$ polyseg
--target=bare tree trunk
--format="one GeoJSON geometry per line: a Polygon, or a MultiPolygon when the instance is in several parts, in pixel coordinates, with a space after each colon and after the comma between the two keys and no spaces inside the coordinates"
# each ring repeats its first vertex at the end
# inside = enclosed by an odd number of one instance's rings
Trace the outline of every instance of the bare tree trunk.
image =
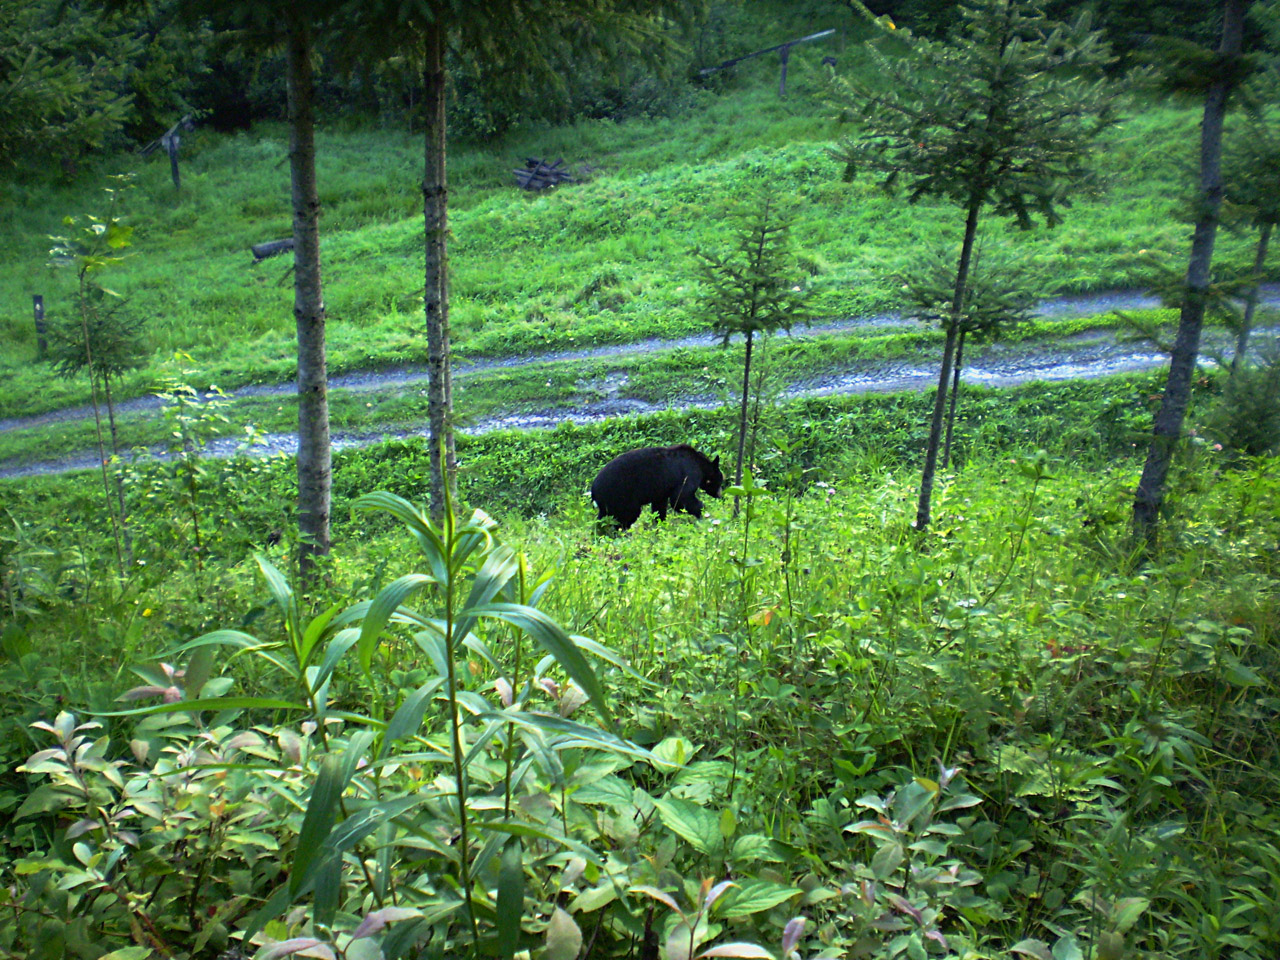
{"type": "MultiPolygon", "coordinates": [[[[1200,342],[1215,239],[1223,193],[1221,166],[1221,140],[1230,86],[1228,63],[1220,67],[1224,75],[1212,83],[1207,93],[1201,130],[1199,218],[1195,224],[1183,303],[1161,407],[1155,419],[1153,439],[1135,497],[1133,516],[1135,536],[1148,548],[1154,547],[1165,485],[1176,443],[1180,437],[1200,342]]],[[[1225,0],[1223,31],[1218,53],[1231,62],[1241,53],[1243,17],[1246,0],[1225,0]]]]}
{"type": "Polygon", "coordinates": [[[915,527],[922,532],[931,521],[931,500],[949,388],[960,325],[960,315],[965,297],[972,254],[982,202],[978,197],[970,200],[967,216],[964,238],[958,263],[950,320],[947,326],[944,349],[921,482],[915,527]]]}
{"type": "Polygon", "coordinates": [[[325,313],[319,255],[319,201],[315,168],[314,115],[311,31],[302,14],[291,11],[287,61],[288,101],[290,128],[290,162],[294,252],[294,308],[298,346],[298,389],[299,435],[297,465],[299,496],[299,575],[304,583],[311,577],[315,558],[329,553],[330,544],[331,458],[329,427],[325,341],[325,313]]]}
{"type": "Polygon", "coordinates": [[[948,469],[950,462],[953,434],[953,428],[963,361],[963,353],[966,331],[962,329],[958,337],[953,377],[946,424],[945,440],[943,450],[942,469],[948,469]]]}
{"type": "MultiPolygon", "coordinates": [[[[128,523],[123,491],[123,480],[118,470],[114,476],[120,526],[123,543],[124,556],[129,565],[133,564],[131,535],[128,523]]],[[[107,410],[113,455],[118,458],[120,452],[117,427],[114,415],[114,404],[109,382],[109,375],[104,369],[103,376],[103,387],[107,410]]]]}
{"type": "MultiPolygon", "coordinates": [[[[735,471],[734,485],[740,485],[742,481],[747,427],[748,408],[750,389],[750,373],[753,348],[753,329],[747,328],[745,335],[744,371],[739,420],[739,432],[735,471]]],[[[740,504],[740,498],[734,497],[734,517],[738,515],[740,504]]]]}
{"type": "Polygon", "coordinates": [[[111,500],[104,441],[101,426],[101,418],[93,356],[86,313],[86,288],[85,273],[82,269],[79,278],[79,307],[82,333],[91,391],[91,401],[94,414],[97,445],[104,493],[108,513],[110,517],[116,552],[118,574],[122,581],[124,577],[124,557],[118,518],[113,511],[111,500]]]}
{"type": "Polygon", "coordinates": [[[430,514],[438,522],[443,518],[446,490],[453,491],[455,458],[453,452],[451,413],[451,385],[447,269],[447,228],[446,122],[445,109],[446,85],[443,26],[437,22],[427,28],[424,46],[423,93],[422,100],[424,127],[424,176],[423,180],[425,265],[424,304],[428,346],[428,410],[430,457],[430,514]]]}
{"type": "Polygon", "coordinates": [[[745,338],[744,374],[740,406],[738,446],[735,471],[735,484],[740,484],[742,480],[746,438],[750,387],[750,373],[753,350],[753,330],[747,329],[745,338]]]}
{"type": "Polygon", "coordinates": [[[1253,284],[1247,296],[1241,327],[1237,335],[1237,342],[1231,365],[1231,374],[1235,373],[1246,353],[1260,291],[1259,289],[1264,268],[1273,224],[1267,221],[1261,227],[1253,271],[1253,284]]]}

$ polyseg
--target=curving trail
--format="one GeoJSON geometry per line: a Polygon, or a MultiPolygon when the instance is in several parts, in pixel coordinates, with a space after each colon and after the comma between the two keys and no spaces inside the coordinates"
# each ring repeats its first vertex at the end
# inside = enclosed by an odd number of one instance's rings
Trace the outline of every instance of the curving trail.
{"type": "MultiPolygon", "coordinates": [[[[1168,360],[1164,354],[1096,334],[1073,337],[1046,349],[1044,345],[988,343],[966,356],[963,382],[995,387],[1010,386],[1028,382],[1091,378],[1156,368],[1168,360]]],[[[723,396],[693,395],[671,402],[655,403],[623,396],[624,381],[609,385],[605,399],[577,406],[493,416],[464,429],[469,435],[507,429],[548,429],[565,422],[587,423],[669,409],[711,409],[724,403],[723,396]]],[[[837,373],[793,381],[783,390],[784,397],[825,396],[881,391],[932,389],[938,373],[932,357],[918,365],[902,361],[863,361],[837,373]]],[[[459,365],[454,376],[461,378],[492,370],[545,362],[635,355],[717,344],[713,335],[698,336],[485,360],[459,365]]],[[[1062,298],[1042,302],[1037,312],[1042,317],[1076,317],[1158,305],[1154,298],[1138,291],[1113,291],[1086,296],[1062,298]]],[[[424,381],[427,373],[419,367],[341,375],[329,379],[330,389],[364,391],[397,388],[424,381]]],[[[0,463],[0,479],[52,474],[98,467],[96,454],[88,452],[51,459],[0,463]]],[[[290,454],[296,450],[297,434],[287,432],[262,435],[260,444],[246,450],[241,439],[225,438],[212,441],[205,450],[208,457],[225,458],[242,451],[255,456],[290,454]]],[[[905,322],[897,314],[839,320],[807,327],[795,336],[824,336],[870,326],[891,326],[905,322]]],[[[368,445],[387,439],[425,436],[425,430],[394,430],[332,434],[334,450],[368,445]]],[[[0,421],[0,432],[92,416],[91,408],[83,407],[0,421]]],[[[285,395],[295,390],[293,383],[241,387],[235,396],[285,395]]],[[[159,399],[145,396],[117,404],[117,412],[159,409],[159,399]]],[[[1263,303],[1280,305],[1280,285],[1265,286],[1263,303]]],[[[1280,328],[1257,329],[1254,343],[1280,334],[1280,328]]]]}

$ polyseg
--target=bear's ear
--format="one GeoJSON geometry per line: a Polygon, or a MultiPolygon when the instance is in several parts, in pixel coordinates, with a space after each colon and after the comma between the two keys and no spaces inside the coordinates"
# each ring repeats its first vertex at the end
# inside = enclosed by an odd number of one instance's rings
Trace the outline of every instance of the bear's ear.
{"type": "Polygon", "coordinates": [[[712,462],[712,465],[717,468],[719,468],[720,460],[719,454],[712,462]]]}

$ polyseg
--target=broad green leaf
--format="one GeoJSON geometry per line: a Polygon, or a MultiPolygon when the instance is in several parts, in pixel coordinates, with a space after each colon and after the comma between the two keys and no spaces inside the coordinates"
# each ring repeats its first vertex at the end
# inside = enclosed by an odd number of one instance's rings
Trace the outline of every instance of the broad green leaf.
{"type": "Polygon", "coordinates": [[[284,576],[264,556],[256,555],[255,559],[259,566],[267,583],[269,592],[284,616],[288,633],[292,639],[300,636],[299,615],[296,599],[284,576]]]}
{"type": "Polygon", "coordinates": [[[654,799],[662,824],[684,839],[700,853],[707,855],[717,853],[722,849],[724,840],[720,833],[718,817],[707,810],[680,798],[666,797],[654,799]]]}
{"type": "Polygon", "coordinates": [[[548,616],[535,608],[513,604],[495,603],[475,607],[468,611],[471,616],[495,618],[513,625],[529,634],[553,656],[565,671],[589,697],[606,726],[613,727],[612,715],[605,700],[603,688],[586,658],[564,630],[548,616]]]}
{"type": "Polygon", "coordinates": [[[632,806],[632,786],[617,776],[610,774],[583,785],[572,795],[575,801],[582,804],[605,804],[615,807],[625,808],[632,806]]]}
{"type": "Polygon", "coordinates": [[[20,820],[28,816],[60,809],[65,806],[78,800],[76,795],[68,792],[65,788],[59,787],[49,784],[42,784],[28,794],[14,816],[14,820],[20,820]]]}
{"type": "Polygon", "coordinates": [[[735,942],[717,945],[697,954],[697,958],[709,958],[722,957],[745,958],[749,960],[774,960],[772,953],[764,948],[750,943],[735,942]]]}
{"type": "Polygon", "coordinates": [[[901,843],[894,841],[880,846],[872,860],[871,866],[873,874],[877,879],[883,880],[892,876],[905,857],[901,843]]]}
{"type": "Polygon", "coordinates": [[[590,746],[641,759],[651,759],[649,752],[643,748],[606,731],[555,715],[513,710],[487,712],[479,715],[482,720],[499,720],[505,723],[512,723],[527,729],[547,732],[573,738],[573,743],[558,742],[554,745],[559,748],[570,746],[590,746]]]}
{"type": "Polygon", "coordinates": [[[618,897],[618,888],[611,882],[581,891],[570,904],[569,909],[571,913],[588,913],[602,908],[615,901],[618,897]]]}
{"type": "Polygon", "coordinates": [[[339,611],[339,607],[335,604],[328,608],[308,623],[302,635],[297,655],[299,669],[304,669],[310,662],[312,654],[320,640],[324,637],[331,623],[339,611]]]}
{"type": "Polygon", "coordinates": [[[684,738],[676,736],[666,738],[655,746],[651,751],[656,760],[659,769],[669,771],[683,766],[688,763],[700,748],[684,738]]]}
{"type": "Polygon", "coordinates": [[[341,659],[355,643],[359,636],[359,631],[352,629],[345,629],[338,632],[327,646],[325,656],[315,676],[313,683],[316,688],[326,683],[341,659]]]}
{"type": "Polygon", "coordinates": [[[747,834],[736,838],[732,848],[732,860],[740,867],[753,862],[769,862],[782,863],[788,860],[785,848],[776,841],[763,835],[747,834]]]}
{"type": "Polygon", "coordinates": [[[98,960],[146,960],[153,955],[150,947],[134,946],[124,948],[110,952],[99,957],[98,960]]]}
{"type": "Polygon", "coordinates": [[[337,818],[341,794],[346,782],[343,778],[343,765],[339,756],[331,755],[324,758],[309,800],[299,836],[295,858],[290,875],[289,888],[291,897],[296,897],[303,886],[311,881],[310,871],[332,830],[337,818]]]}
{"type": "Polygon", "coordinates": [[[1119,900],[1115,905],[1112,921],[1116,929],[1121,933],[1125,933],[1133,926],[1146,910],[1150,903],[1150,899],[1137,897],[1130,897],[1119,900]]]}
{"type": "Polygon", "coordinates": [[[450,573],[444,544],[439,533],[430,523],[424,514],[405,499],[385,491],[377,491],[358,497],[352,508],[366,510],[380,510],[390,513],[406,525],[414,536],[431,570],[431,574],[435,581],[442,584],[448,582],[450,573]]]}
{"type": "Polygon", "coordinates": [[[444,677],[436,677],[421,686],[405,699],[392,717],[384,733],[378,757],[385,757],[390,748],[401,738],[416,734],[432,696],[442,687],[445,681],[444,677]]]}
{"type": "Polygon", "coordinates": [[[334,827],[326,840],[326,846],[339,852],[346,851],[386,823],[430,799],[427,794],[417,794],[396,799],[376,802],[353,814],[334,827]]]}
{"type": "Polygon", "coordinates": [[[499,956],[511,960],[519,944],[520,922],[523,914],[524,878],[522,857],[523,847],[518,837],[510,837],[504,846],[500,864],[496,904],[497,926],[497,947],[499,956]]]}
{"type": "Polygon", "coordinates": [[[546,930],[546,946],[542,960],[576,960],[582,948],[582,934],[576,922],[561,907],[556,907],[546,930]]]}
{"type": "Polygon", "coordinates": [[[373,600],[361,626],[357,650],[359,664],[365,675],[370,675],[373,653],[389,618],[414,594],[435,582],[431,577],[419,574],[407,574],[384,587],[373,600]]]}
{"type": "Polygon", "coordinates": [[[665,892],[655,887],[647,885],[634,885],[629,889],[634,893],[641,893],[653,898],[664,904],[676,914],[683,917],[683,913],[674,899],[665,892]]]}
{"type": "Polygon", "coordinates": [[[738,888],[729,892],[726,896],[718,913],[727,919],[747,916],[767,910],[794,897],[801,895],[802,891],[797,887],[777,883],[762,879],[744,879],[739,882],[738,888]]]}
{"type": "Polygon", "coordinates": [[[327,930],[333,926],[341,899],[342,885],[342,856],[326,852],[327,855],[322,858],[314,871],[313,914],[315,925],[327,930]]]}
{"type": "Polygon", "coordinates": [[[510,547],[500,546],[487,556],[484,563],[476,573],[470,592],[458,618],[457,635],[466,636],[474,627],[477,618],[473,611],[489,604],[518,570],[518,563],[515,555],[510,547]]]}
{"type": "Polygon", "coordinates": [[[914,780],[898,790],[893,802],[893,819],[903,828],[908,826],[931,806],[936,796],[936,783],[933,789],[923,786],[920,781],[914,780]]]}
{"type": "Polygon", "coordinates": [[[309,708],[305,704],[289,701],[246,696],[208,698],[164,704],[158,704],[129,710],[92,712],[96,716],[135,716],[184,712],[239,710],[251,709],[274,710],[293,710],[309,712],[309,708]]]}
{"type": "Polygon", "coordinates": [[[184,697],[192,699],[198,698],[212,674],[215,649],[211,646],[203,646],[193,651],[192,656],[188,659],[185,672],[183,689],[184,697]]]}

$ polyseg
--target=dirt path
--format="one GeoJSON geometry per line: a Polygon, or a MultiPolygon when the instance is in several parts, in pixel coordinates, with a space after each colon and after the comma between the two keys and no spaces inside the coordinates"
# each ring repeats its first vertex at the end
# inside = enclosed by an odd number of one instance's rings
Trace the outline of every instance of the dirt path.
{"type": "MultiPolygon", "coordinates": [[[[963,376],[965,383],[999,387],[1041,380],[1081,379],[1151,369],[1167,362],[1165,354],[1095,334],[1073,337],[1046,348],[1045,344],[986,344],[968,354],[963,376]]],[[[608,386],[606,398],[585,404],[491,416],[465,429],[469,435],[505,429],[546,429],[568,421],[584,423],[669,409],[711,409],[726,402],[723,395],[693,395],[658,404],[625,395],[625,377],[608,386]]],[[[936,381],[936,358],[929,356],[916,363],[904,361],[862,361],[841,371],[792,381],[782,391],[786,398],[931,388],[936,381]]],[[[709,335],[478,361],[458,368],[457,376],[466,377],[485,371],[543,362],[626,356],[716,344],[709,335]]],[[[1155,305],[1153,299],[1134,291],[1116,291],[1087,296],[1057,299],[1040,304],[1040,316],[1066,318],[1155,305]]],[[[369,391],[398,388],[425,380],[426,372],[417,367],[342,375],[330,379],[330,389],[369,391]]],[[[97,467],[97,456],[87,452],[47,460],[11,460],[0,464],[0,478],[51,474],[97,467]]],[[[368,445],[387,439],[425,436],[425,430],[391,429],[332,434],[334,450],[368,445]]],[[[829,322],[797,331],[797,335],[829,335],[860,327],[904,324],[901,316],[885,315],[829,322]]],[[[91,416],[90,408],[73,408],[34,417],[0,421],[1,431],[91,416]]],[[[244,452],[257,456],[294,453],[297,434],[284,432],[262,435],[261,443],[244,452]]],[[[206,454],[216,458],[233,456],[245,448],[242,439],[228,438],[211,441],[206,454]]],[[[282,395],[295,390],[291,384],[239,388],[235,396],[282,395]]],[[[159,408],[156,398],[139,398],[117,406],[117,411],[159,408]]],[[[1266,303],[1280,303],[1280,284],[1267,287],[1266,303]]],[[[1280,334],[1280,328],[1259,329],[1254,343],[1280,334]]],[[[1216,346],[1226,346],[1219,332],[1216,346]]],[[[1216,339],[1211,336],[1205,346],[1212,348],[1216,339]]]]}
{"type": "MultiPolygon", "coordinates": [[[[709,333],[674,339],[653,338],[628,344],[618,344],[519,356],[462,361],[455,366],[455,377],[464,378],[489,370],[519,367],[536,363],[633,356],[680,349],[716,345],[718,339],[709,333]]],[[[1037,309],[1038,316],[1058,319],[1106,313],[1118,309],[1142,309],[1158,306],[1158,301],[1143,291],[1103,291],[1087,295],[1057,298],[1042,302],[1037,309]]],[[[374,391],[425,382],[427,378],[425,366],[413,365],[372,371],[359,371],[333,376],[327,381],[330,390],[374,391]]],[[[818,336],[842,333],[861,328],[888,327],[912,323],[898,313],[820,322],[794,331],[794,336],[818,336]]],[[[86,405],[45,412],[31,416],[0,419],[0,433],[92,417],[92,408],[86,405]]],[[[296,392],[296,383],[247,385],[237,388],[232,393],[237,397],[290,395],[296,392]]],[[[153,395],[124,400],[116,405],[117,412],[123,414],[160,408],[161,401],[153,395]]],[[[1264,302],[1280,304],[1280,284],[1266,286],[1264,302]]]]}

